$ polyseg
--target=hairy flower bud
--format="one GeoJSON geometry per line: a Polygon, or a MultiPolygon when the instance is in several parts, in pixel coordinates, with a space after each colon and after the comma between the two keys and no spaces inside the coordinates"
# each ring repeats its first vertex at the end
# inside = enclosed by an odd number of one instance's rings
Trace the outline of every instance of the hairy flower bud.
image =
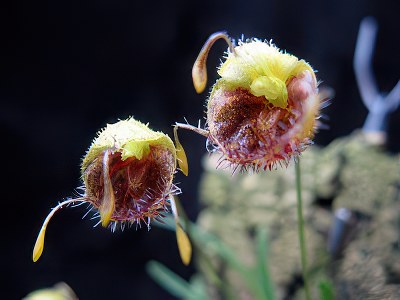
{"type": "Polygon", "coordinates": [[[156,217],[159,211],[164,209],[167,200],[172,193],[176,193],[179,189],[172,183],[173,177],[176,167],[176,149],[171,139],[166,135],[160,132],[154,132],[145,125],[133,119],[128,119],[106,127],[93,142],[83,160],[81,169],[85,187],[85,198],[99,210],[103,227],[107,226],[110,221],[126,221],[137,223],[143,221],[148,224],[151,218],[156,217]]]}
{"type": "Polygon", "coordinates": [[[129,225],[145,223],[149,228],[151,220],[163,216],[162,214],[173,201],[173,196],[180,193],[180,189],[173,184],[173,179],[178,163],[182,171],[187,175],[187,166],[186,157],[183,149],[176,137],[176,146],[166,134],[153,131],[145,124],[131,118],[126,120],[122,120],[114,124],[110,124],[100,132],[93,142],[82,161],[81,171],[84,187],[84,192],[79,198],[67,200],[57,205],[50,213],[45,220],[36,242],[33,254],[33,260],[36,261],[40,256],[43,250],[45,233],[48,222],[57,210],[72,203],[87,203],[91,204],[90,210],[94,209],[98,211],[99,221],[104,227],[108,226],[114,231],[119,223],[123,229],[126,223],[129,225]]]}
{"type": "MultiPolygon", "coordinates": [[[[218,71],[220,77],[213,86],[207,104],[207,126],[205,130],[184,124],[178,124],[179,127],[190,129],[206,136],[212,151],[217,151],[223,154],[223,161],[227,161],[236,168],[272,169],[277,163],[287,165],[291,157],[297,157],[311,142],[319,123],[317,121],[324,98],[319,93],[315,72],[308,63],[280,50],[273,43],[254,39],[239,42],[238,47],[229,42],[229,50],[218,71]]],[[[211,36],[200,53],[194,65],[192,74],[195,87],[198,92],[203,92],[198,87],[205,87],[204,76],[197,76],[204,72],[206,59],[211,46],[218,38],[230,39],[223,33],[218,33],[211,36]]]]}

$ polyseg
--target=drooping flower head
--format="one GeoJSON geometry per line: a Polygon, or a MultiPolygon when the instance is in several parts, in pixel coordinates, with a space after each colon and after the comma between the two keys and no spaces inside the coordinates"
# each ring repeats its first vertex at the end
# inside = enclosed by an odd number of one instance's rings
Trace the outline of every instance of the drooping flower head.
{"type": "Polygon", "coordinates": [[[47,217],[39,234],[33,254],[33,260],[36,261],[41,255],[43,248],[45,230],[50,219],[58,209],[70,203],[85,202],[90,203],[92,207],[98,211],[101,224],[105,227],[109,227],[114,231],[119,223],[122,229],[126,224],[131,225],[144,223],[149,227],[152,219],[161,218],[173,200],[173,196],[180,193],[180,189],[172,183],[178,163],[182,171],[187,175],[187,165],[185,153],[176,136],[176,146],[166,134],[152,130],[145,124],[131,118],[109,125],[99,132],[98,136],[93,142],[82,161],[81,171],[84,188],[84,192],[80,198],[66,200],[55,207],[47,217]]]}
{"type": "Polygon", "coordinates": [[[197,92],[201,93],[205,88],[207,79],[206,70],[206,60],[211,46],[217,39],[222,38],[228,42],[229,48],[224,61],[219,68],[218,73],[220,77],[213,86],[207,104],[207,125],[206,130],[182,124],[178,126],[196,131],[207,137],[211,150],[223,153],[224,160],[237,167],[260,169],[272,169],[277,163],[287,165],[291,157],[297,157],[311,142],[318,124],[317,118],[323,102],[318,90],[318,86],[314,70],[308,63],[280,50],[271,42],[252,39],[240,41],[236,47],[225,33],[216,33],[211,36],[202,49],[193,67],[193,81],[197,92]]]}

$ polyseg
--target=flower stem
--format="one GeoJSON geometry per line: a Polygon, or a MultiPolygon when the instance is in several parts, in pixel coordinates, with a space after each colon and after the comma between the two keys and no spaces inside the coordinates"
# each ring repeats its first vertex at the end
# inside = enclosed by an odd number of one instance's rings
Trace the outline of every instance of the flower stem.
{"type": "Polygon", "coordinates": [[[300,244],[301,257],[302,271],[304,284],[305,296],[307,300],[311,300],[310,288],[308,279],[307,260],[307,253],[305,237],[304,221],[303,210],[302,198],[301,187],[301,179],[300,158],[295,163],[296,184],[297,204],[298,229],[299,240],[300,244]]]}

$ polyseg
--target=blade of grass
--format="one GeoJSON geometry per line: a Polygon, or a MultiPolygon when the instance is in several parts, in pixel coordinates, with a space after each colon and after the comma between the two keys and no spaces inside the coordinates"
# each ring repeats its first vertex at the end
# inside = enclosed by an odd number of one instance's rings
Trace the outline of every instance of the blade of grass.
{"type": "Polygon", "coordinates": [[[273,284],[269,272],[267,259],[268,255],[267,242],[267,230],[264,228],[258,228],[256,232],[257,250],[257,266],[259,277],[260,284],[266,299],[271,300],[275,300],[275,294],[273,284]]]}
{"type": "MultiPolygon", "coordinates": [[[[195,224],[188,221],[183,225],[187,231],[196,249],[200,249],[204,253],[204,257],[208,259],[206,251],[202,250],[209,249],[222,259],[231,268],[240,274],[243,281],[256,298],[260,300],[268,299],[263,294],[263,292],[258,281],[258,270],[251,269],[244,266],[238,259],[232,249],[231,249],[216,236],[207,232],[195,224]]],[[[154,224],[166,229],[174,231],[175,229],[175,222],[171,216],[167,216],[163,219],[163,223],[156,223],[154,224]]],[[[218,283],[222,283],[219,279],[218,283]]]]}
{"type": "Polygon", "coordinates": [[[188,298],[192,296],[192,291],[189,283],[185,280],[160,263],[155,261],[151,261],[146,264],[146,269],[149,275],[161,286],[171,294],[179,298],[188,298]]]}
{"type": "Polygon", "coordinates": [[[232,249],[231,249],[222,241],[217,237],[205,231],[199,227],[194,224],[191,224],[191,231],[193,239],[198,243],[202,245],[206,248],[208,247],[212,250],[232,269],[239,273],[243,281],[255,297],[260,300],[264,299],[262,292],[259,285],[257,281],[258,274],[251,269],[243,265],[238,259],[232,249]]]}

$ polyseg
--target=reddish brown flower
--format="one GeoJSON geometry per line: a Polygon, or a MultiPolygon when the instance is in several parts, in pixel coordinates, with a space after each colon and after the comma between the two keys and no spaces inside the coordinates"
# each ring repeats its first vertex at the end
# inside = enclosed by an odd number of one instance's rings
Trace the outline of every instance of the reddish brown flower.
{"type": "MultiPolygon", "coordinates": [[[[48,222],[57,210],[71,203],[89,203],[92,208],[98,211],[99,222],[105,227],[109,227],[114,231],[119,224],[122,229],[127,225],[135,224],[140,226],[143,222],[149,229],[151,220],[162,217],[168,206],[173,206],[178,227],[178,221],[173,196],[180,193],[180,189],[172,183],[178,162],[183,172],[187,175],[187,164],[185,154],[178,140],[176,138],[176,147],[168,136],[161,132],[155,132],[146,125],[133,119],[129,119],[107,125],[93,142],[82,162],[81,170],[84,186],[84,192],[81,197],[64,201],[56,206],[47,217],[38,236],[33,253],[33,261],[38,260],[43,250],[45,233],[48,222]]],[[[183,228],[179,227],[176,232],[181,238],[180,244],[184,243],[186,248],[188,243],[185,233],[179,232],[183,228]]],[[[187,253],[185,257],[187,262],[190,258],[187,253]]]]}
{"type": "Polygon", "coordinates": [[[207,104],[207,124],[205,130],[184,124],[177,125],[195,131],[207,137],[210,150],[219,152],[223,154],[222,162],[227,162],[235,168],[272,169],[276,164],[287,165],[291,157],[296,157],[309,145],[319,124],[317,120],[323,102],[317,86],[317,82],[314,71],[308,63],[280,50],[272,43],[255,39],[240,41],[239,45],[235,47],[225,33],[216,33],[209,38],[199,55],[193,68],[193,80],[197,92],[203,92],[207,78],[205,69],[207,56],[212,44],[219,38],[224,38],[230,46],[226,56],[218,71],[221,78],[213,85],[207,104]]]}

